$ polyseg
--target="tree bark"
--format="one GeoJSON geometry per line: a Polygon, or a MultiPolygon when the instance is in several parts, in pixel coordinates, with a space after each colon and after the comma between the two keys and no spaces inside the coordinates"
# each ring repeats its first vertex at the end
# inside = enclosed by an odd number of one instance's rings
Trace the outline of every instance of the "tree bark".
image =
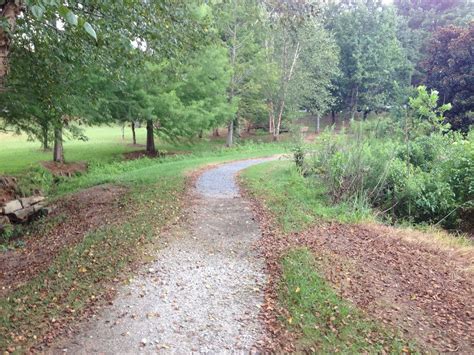
{"type": "Polygon", "coordinates": [[[201,139],[203,138],[203,130],[201,129],[198,134],[198,138],[201,139]]]}
{"type": "Polygon", "coordinates": [[[268,130],[270,134],[273,134],[274,130],[274,125],[275,121],[274,114],[274,109],[273,100],[269,100],[267,104],[269,116],[269,123],[268,130]]]}
{"type": "Polygon", "coordinates": [[[332,122],[333,125],[336,124],[336,117],[335,110],[331,110],[331,114],[332,122]]]}
{"type": "Polygon", "coordinates": [[[318,133],[319,135],[320,131],[320,116],[318,113],[316,116],[316,133],[318,133]]]}
{"type": "Polygon", "coordinates": [[[213,136],[215,137],[219,137],[220,136],[219,133],[219,128],[215,128],[215,130],[213,132],[213,136]]]}
{"type": "Polygon", "coordinates": [[[42,148],[44,151],[48,151],[49,149],[49,141],[48,137],[49,133],[49,129],[47,125],[44,125],[41,130],[42,132],[42,148]]]}
{"type": "Polygon", "coordinates": [[[234,120],[232,119],[228,124],[228,129],[226,141],[226,145],[227,147],[231,147],[233,143],[234,127],[234,120]]]}
{"type": "MultiPolygon", "coordinates": [[[[0,28],[0,92],[5,91],[5,81],[9,71],[9,67],[8,58],[10,47],[11,42],[11,38],[9,34],[4,29],[0,28]]],[[[0,17],[1,20],[5,20],[9,27],[9,32],[11,33],[14,31],[16,23],[16,19],[21,9],[21,2],[13,0],[7,0],[5,4],[0,7],[1,12],[0,17]]]]}
{"type": "MultiPolygon", "coordinates": [[[[228,99],[231,104],[235,94],[235,87],[237,82],[236,73],[237,46],[237,23],[234,23],[232,29],[232,39],[230,51],[231,58],[231,66],[233,70],[230,85],[230,90],[228,99]]],[[[228,129],[226,141],[226,146],[228,147],[232,146],[233,142],[234,130],[234,123],[235,117],[233,116],[228,124],[228,129]]],[[[233,13],[236,17],[236,11],[237,1],[234,4],[233,13]]]]}
{"type": "Polygon", "coordinates": [[[156,151],[154,139],[154,132],[153,121],[151,120],[147,120],[146,126],[147,134],[146,148],[146,152],[150,154],[156,154],[156,151]]]}
{"type": "Polygon", "coordinates": [[[132,121],[131,124],[132,133],[132,137],[133,145],[136,145],[137,144],[136,139],[135,122],[136,121],[132,121]]]}
{"type": "Polygon", "coordinates": [[[55,162],[64,163],[64,159],[63,140],[63,134],[62,127],[55,127],[54,132],[54,140],[53,157],[53,161],[55,162]]]}

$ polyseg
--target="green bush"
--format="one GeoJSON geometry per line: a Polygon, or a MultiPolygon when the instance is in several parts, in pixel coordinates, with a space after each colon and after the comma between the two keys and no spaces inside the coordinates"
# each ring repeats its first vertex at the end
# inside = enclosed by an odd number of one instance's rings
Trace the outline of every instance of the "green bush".
{"type": "Polygon", "coordinates": [[[311,168],[305,170],[312,172],[315,177],[325,184],[334,203],[345,202],[359,203],[364,202],[381,211],[385,217],[393,222],[400,220],[406,220],[417,223],[439,223],[449,228],[455,228],[463,224],[463,216],[472,215],[474,190],[474,146],[471,133],[467,138],[453,132],[445,134],[435,130],[428,134],[414,131],[408,139],[401,134],[397,134],[397,123],[393,122],[393,130],[385,120],[380,120],[379,124],[387,134],[373,133],[374,122],[354,122],[348,132],[336,135],[328,131],[321,135],[312,151],[311,168]]]}

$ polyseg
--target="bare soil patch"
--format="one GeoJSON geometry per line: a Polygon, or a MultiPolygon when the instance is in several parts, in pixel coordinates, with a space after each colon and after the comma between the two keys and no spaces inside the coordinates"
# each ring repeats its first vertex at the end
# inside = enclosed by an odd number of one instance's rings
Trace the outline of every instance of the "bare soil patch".
{"type": "Polygon", "coordinates": [[[5,286],[0,289],[0,296],[7,294],[35,276],[40,272],[46,270],[55,257],[66,247],[75,244],[84,238],[87,233],[106,225],[112,224],[120,220],[126,213],[125,209],[121,202],[126,188],[109,185],[102,185],[83,190],[75,194],[60,199],[52,204],[53,211],[49,216],[33,225],[28,235],[24,236],[25,245],[21,248],[0,253],[0,284],[5,286]]]}
{"type": "Polygon", "coordinates": [[[87,171],[88,166],[86,162],[62,163],[55,162],[51,161],[47,161],[41,163],[43,167],[47,169],[55,176],[63,176],[70,177],[79,173],[82,173],[87,171]]]}
{"type": "Polygon", "coordinates": [[[473,353],[474,345],[474,312],[472,298],[474,293],[473,260],[473,251],[444,248],[434,243],[426,242],[427,235],[421,237],[408,231],[377,225],[352,225],[336,223],[321,224],[300,234],[283,235],[276,230],[272,218],[258,201],[254,201],[254,211],[260,220],[263,231],[261,246],[265,258],[270,281],[266,289],[261,316],[267,327],[266,349],[270,351],[294,351],[294,335],[287,332],[278,319],[278,315],[285,315],[285,310],[279,307],[276,290],[280,273],[279,259],[289,248],[302,246],[310,248],[320,262],[321,272],[340,294],[371,316],[385,324],[401,329],[406,338],[416,340],[421,347],[439,352],[473,353]]]}

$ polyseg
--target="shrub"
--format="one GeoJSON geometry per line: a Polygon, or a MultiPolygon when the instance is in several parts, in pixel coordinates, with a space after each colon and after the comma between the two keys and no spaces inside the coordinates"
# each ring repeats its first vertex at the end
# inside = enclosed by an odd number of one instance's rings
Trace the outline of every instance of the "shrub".
{"type": "MultiPolygon", "coordinates": [[[[453,133],[444,134],[439,131],[432,131],[429,135],[412,132],[412,137],[409,141],[399,134],[392,136],[373,132],[369,127],[374,127],[374,122],[358,122],[352,124],[349,132],[336,135],[326,132],[320,136],[313,150],[311,162],[312,168],[308,170],[327,187],[333,202],[350,201],[354,203],[364,201],[380,211],[391,221],[406,220],[418,223],[440,223],[449,228],[459,227],[463,222],[463,216],[472,215],[474,204],[474,145],[472,141],[472,134],[466,137],[453,133]]],[[[390,126],[384,122],[385,128],[389,131],[390,126]]]]}

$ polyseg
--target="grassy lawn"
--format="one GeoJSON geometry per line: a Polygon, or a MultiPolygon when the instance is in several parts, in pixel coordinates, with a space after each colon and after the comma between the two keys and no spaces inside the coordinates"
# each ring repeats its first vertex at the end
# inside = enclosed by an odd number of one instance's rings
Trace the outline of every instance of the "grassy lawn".
{"type": "MultiPolygon", "coordinates": [[[[120,160],[123,153],[139,150],[143,150],[146,139],[146,128],[136,128],[138,146],[132,146],[132,136],[130,127],[125,127],[124,138],[122,140],[122,127],[116,126],[86,127],[84,133],[88,137],[88,141],[72,140],[66,139],[64,145],[66,161],[71,162],[77,161],[98,162],[109,162],[113,160],[120,160]]],[[[36,167],[38,162],[52,160],[52,151],[43,151],[39,142],[35,141],[28,141],[27,135],[17,135],[0,133],[0,174],[18,174],[31,167],[36,167]]],[[[157,149],[164,152],[184,151],[188,152],[207,151],[213,147],[217,149],[223,146],[225,137],[221,137],[217,139],[196,139],[192,142],[182,142],[172,143],[156,140],[157,149]]],[[[257,136],[254,140],[260,140],[257,136]]]]}
{"type": "Polygon", "coordinates": [[[303,178],[296,170],[292,161],[275,161],[250,167],[242,173],[242,177],[252,193],[260,200],[264,202],[266,207],[276,216],[278,216],[277,222],[284,232],[295,232],[303,230],[318,221],[336,220],[343,222],[356,222],[373,219],[369,210],[365,209],[358,209],[351,205],[345,204],[332,205],[328,199],[324,186],[316,181],[303,178]]]}
{"type": "Polygon", "coordinates": [[[91,305],[102,302],[107,292],[107,284],[111,280],[119,277],[131,262],[148,260],[156,249],[163,226],[177,218],[180,213],[186,184],[186,173],[207,164],[282,153],[285,149],[283,145],[273,144],[247,144],[230,149],[205,151],[189,155],[172,157],[161,159],[145,159],[107,163],[97,163],[92,165],[88,173],[62,181],[51,191],[51,196],[65,195],[85,188],[105,183],[113,183],[128,187],[128,193],[123,198],[123,206],[129,210],[126,218],[118,225],[102,228],[87,234],[81,242],[64,250],[51,264],[48,269],[0,300],[0,349],[9,349],[13,351],[23,352],[41,339],[47,334],[80,317],[84,310],[91,305]]]}
{"type": "MultiPolygon", "coordinates": [[[[65,154],[67,161],[89,161],[95,159],[106,161],[110,160],[125,152],[136,150],[139,148],[129,146],[131,139],[131,132],[129,128],[125,128],[125,141],[122,140],[122,128],[117,126],[112,127],[106,126],[102,127],[91,127],[85,129],[85,134],[89,139],[88,141],[70,140],[66,140],[64,144],[65,150],[65,154]]],[[[38,162],[52,159],[52,151],[43,152],[40,143],[36,141],[28,141],[27,136],[21,135],[4,134],[0,133],[0,174],[14,174],[22,171],[38,162]]],[[[139,144],[145,142],[145,129],[141,128],[137,130],[137,140],[139,144]]]]}

